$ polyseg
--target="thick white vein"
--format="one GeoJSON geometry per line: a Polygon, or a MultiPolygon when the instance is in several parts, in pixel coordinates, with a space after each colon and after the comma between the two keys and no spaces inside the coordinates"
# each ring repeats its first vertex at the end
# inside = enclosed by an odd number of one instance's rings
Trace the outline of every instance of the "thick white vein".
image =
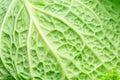
{"type": "Polygon", "coordinates": [[[39,26],[40,26],[34,15],[32,11],[32,7],[31,6],[33,5],[29,5],[31,4],[27,1],[24,1],[24,3],[28,11],[28,12],[34,23],[39,32],[40,35],[44,42],[44,43],[52,53],[52,54],[57,60],[60,66],[65,77],[69,80],[69,78],[66,73],[64,69],[66,68],[63,66],[59,57],[57,54],[57,51],[52,49],[52,48],[44,35],[43,32],[39,26]]]}

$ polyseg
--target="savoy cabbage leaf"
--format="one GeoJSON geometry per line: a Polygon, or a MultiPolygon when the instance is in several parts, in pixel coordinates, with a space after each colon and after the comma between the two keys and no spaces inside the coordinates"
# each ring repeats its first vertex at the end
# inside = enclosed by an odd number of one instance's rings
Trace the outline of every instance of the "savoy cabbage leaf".
{"type": "Polygon", "coordinates": [[[105,74],[104,76],[103,74],[102,80],[120,80],[120,74],[118,70],[116,69],[118,68],[114,68],[110,70],[108,70],[105,74]]]}
{"type": "Polygon", "coordinates": [[[120,11],[119,7],[120,2],[112,0],[0,0],[0,80],[103,80],[119,80],[120,62],[120,11]],[[115,66],[117,69],[111,71],[115,66]]]}

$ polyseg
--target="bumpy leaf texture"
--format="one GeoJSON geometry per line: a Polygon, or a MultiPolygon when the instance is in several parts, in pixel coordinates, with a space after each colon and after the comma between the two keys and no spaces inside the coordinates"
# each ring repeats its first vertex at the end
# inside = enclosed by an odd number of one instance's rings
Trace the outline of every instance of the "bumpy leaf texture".
{"type": "Polygon", "coordinates": [[[120,8],[120,4],[119,0],[0,0],[0,80],[101,80],[103,75],[110,69],[117,67],[118,72],[120,69],[120,8]]]}

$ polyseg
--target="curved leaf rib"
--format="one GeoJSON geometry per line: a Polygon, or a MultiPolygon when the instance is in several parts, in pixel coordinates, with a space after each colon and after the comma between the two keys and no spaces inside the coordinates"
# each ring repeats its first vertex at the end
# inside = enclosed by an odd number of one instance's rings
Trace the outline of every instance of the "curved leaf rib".
{"type": "MultiPolygon", "coordinates": [[[[30,36],[32,25],[32,19],[30,19],[30,26],[28,32],[27,45],[28,58],[29,67],[30,75],[29,75],[31,80],[35,80],[34,79],[32,75],[31,64],[32,66],[31,62],[30,53],[30,36]]],[[[30,16],[30,18],[31,18],[31,17],[30,16]]]]}
{"type": "Polygon", "coordinates": [[[53,50],[53,49],[50,45],[46,38],[42,32],[43,31],[39,28],[39,24],[35,18],[33,13],[32,10],[31,12],[32,8],[29,2],[25,1],[24,3],[27,9],[29,14],[33,21],[35,25],[38,30],[40,35],[43,40],[45,45],[47,46],[45,47],[49,47],[48,48],[51,52],[52,54],[57,60],[62,70],[64,76],[69,80],[69,78],[65,72],[65,70],[63,69],[65,69],[61,62],[61,61],[58,55],[57,56],[57,51],[53,50]]]}
{"type": "MultiPolygon", "coordinates": [[[[16,2],[16,0],[12,0],[9,6],[4,18],[1,26],[0,35],[0,45],[1,43],[1,41],[2,37],[1,39],[3,29],[8,16],[9,16],[9,14],[12,8],[16,2]]],[[[10,76],[14,76],[12,77],[15,78],[17,80],[17,79],[16,75],[13,74],[8,70],[7,65],[6,65],[1,53],[1,45],[0,47],[0,57],[3,63],[3,64],[8,72],[12,75],[10,76]]]]}
{"type": "MultiPolygon", "coordinates": [[[[6,13],[0,17],[2,17],[0,25],[1,26],[0,35],[0,78],[7,80],[4,77],[4,75],[10,76],[10,80],[12,79],[17,80],[24,80],[22,79],[29,80],[27,79],[34,80],[46,80],[50,79],[54,80],[58,79],[59,80],[78,80],[82,79],[87,80],[96,80],[100,79],[103,74],[109,69],[115,66],[119,68],[120,64],[120,57],[119,51],[120,43],[119,39],[120,39],[119,31],[120,27],[119,12],[120,12],[116,5],[111,3],[110,1],[105,1],[106,4],[111,6],[106,7],[106,5],[101,1],[97,0],[91,1],[93,0],[58,0],[60,1],[52,0],[8,0],[11,2],[5,2],[5,3],[8,8],[2,11],[2,13],[6,13]],[[7,71],[4,74],[3,71],[7,71]],[[3,76],[1,76],[3,72],[3,76]],[[8,4],[9,3],[9,7],[8,4]]],[[[5,7],[3,6],[0,10],[5,7]]]]}

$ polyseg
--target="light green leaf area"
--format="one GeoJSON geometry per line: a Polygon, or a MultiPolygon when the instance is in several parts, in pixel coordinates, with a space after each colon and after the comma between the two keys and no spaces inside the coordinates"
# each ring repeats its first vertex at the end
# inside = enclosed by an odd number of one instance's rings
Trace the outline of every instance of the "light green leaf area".
{"type": "MultiPolygon", "coordinates": [[[[106,79],[110,76],[114,77],[113,72],[109,72],[113,67],[117,67],[116,75],[119,77],[120,65],[120,15],[119,2],[111,0],[0,0],[0,60],[0,80],[102,80],[105,76],[104,80],[115,80],[113,79],[106,79]]],[[[115,78],[118,80],[120,78],[115,78]]]]}
{"type": "MultiPolygon", "coordinates": [[[[1,25],[4,17],[11,2],[11,0],[0,0],[0,28],[1,30],[1,25]]],[[[3,63],[0,58],[0,80],[14,80],[14,79],[7,70],[3,64],[3,63]]]]}

